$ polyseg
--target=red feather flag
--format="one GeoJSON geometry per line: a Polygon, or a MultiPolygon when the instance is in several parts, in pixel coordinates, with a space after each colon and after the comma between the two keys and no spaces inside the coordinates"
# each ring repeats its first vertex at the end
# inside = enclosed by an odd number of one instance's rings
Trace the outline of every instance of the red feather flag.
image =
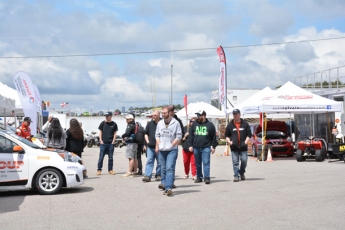
{"type": "Polygon", "coordinates": [[[187,96],[185,93],[184,98],[184,105],[186,113],[186,116],[188,120],[187,104],[188,106],[187,100],[187,96]]]}

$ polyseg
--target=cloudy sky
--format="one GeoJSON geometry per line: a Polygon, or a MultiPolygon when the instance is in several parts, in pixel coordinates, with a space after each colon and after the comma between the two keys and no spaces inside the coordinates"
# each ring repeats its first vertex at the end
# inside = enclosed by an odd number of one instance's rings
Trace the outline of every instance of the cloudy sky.
{"type": "Polygon", "coordinates": [[[169,104],[171,92],[171,66],[173,62],[173,104],[183,104],[183,95],[187,93],[189,102],[203,101],[210,102],[212,90],[218,89],[219,63],[216,48],[220,45],[227,47],[225,51],[228,61],[228,89],[241,88],[263,88],[267,86],[274,88],[301,75],[338,66],[345,65],[345,0],[339,0],[125,0],[105,0],[101,1],[81,0],[0,0],[0,81],[14,88],[13,77],[17,71],[27,72],[40,91],[42,100],[51,102],[51,107],[59,108],[61,102],[69,102],[71,109],[77,111],[115,110],[123,107],[152,106],[152,87],[154,82],[156,93],[156,105],[169,104]],[[283,42],[326,39],[341,38],[337,39],[289,44],[283,42]],[[270,43],[283,43],[278,45],[264,46],[249,46],[270,43]],[[38,56],[49,56],[37,58],[26,58],[38,56]],[[72,55],[83,55],[76,57],[68,57],[72,55]]]}

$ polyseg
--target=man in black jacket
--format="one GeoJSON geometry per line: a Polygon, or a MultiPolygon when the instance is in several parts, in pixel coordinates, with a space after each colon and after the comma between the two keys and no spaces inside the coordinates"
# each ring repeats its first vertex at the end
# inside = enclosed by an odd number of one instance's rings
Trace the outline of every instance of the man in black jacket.
{"type": "Polygon", "coordinates": [[[125,132],[122,136],[123,140],[126,142],[126,157],[129,161],[129,168],[128,172],[122,175],[124,177],[133,177],[134,174],[137,170],[138,165],[137,156],[137,143],[133,135],[135,135],[136,124],[135,124],[133,115],[132,114],[128,114],[125,118],[127,123],[127,127],[125,132]],[[133,170],[134,168],[134,172],[132,172],[133,170]]]}
{"type": "Polygon", "coordinates": [[[210,184],[210,155],[214,153],[216,148],[218,144],[215,127],[206,117],[206,111],[199,111],[195,113],[197,116],[197,120],[192,125],[189,131],[189,137],[188,141],[190,146],[194,147],[189,147],[189,151],[192,152],[194,151],[194,155],[196,164],[197,173],[197,177],[194,182],[198,183],[202,182],[202,178],[204,177],[205,184],[210,184]],[[204,174],[203,176],[201,163],[202,163],[203,167],[204,174]]]}
{"type": "Polygon", "coordinates": [[[245,180],[245,171],[247,164],[248,157],[247,154],[247,144],[250,139],[252,135],[249,124],[247,122],[240,118],[241,114],[240,115],[240,110],[234,108],[233,113],[233,120],[227,125],[225,135],[227,141],[231,148],[231,152],[233,165],[234,177],[234,182],[238,182],[241,176],[241,180],[245,180]],[[241,165],[239,169],[239,159],[241,161],[241,165]]]}
{"type": "Polygon", "coordinates": [[[155,159],[157,163],[156,172],[155,178],[156,176],[156,181],[160,181],[161,179],[161,175],[160,177],[161,171],[159,162],[158,158],[159,154],[160,153],[155,151],[156,143],[155,133],[156,131],[157,125],[160,120],[160,112],[156,111],[154,111],[152,120],[146,125],[145,132],[145,138],[147,145],[146,149],[147,153],[147,159],[144,178],[141,180],[144,182],[149,182],[151,181],[152,173],[154,166],[155,159]]]}

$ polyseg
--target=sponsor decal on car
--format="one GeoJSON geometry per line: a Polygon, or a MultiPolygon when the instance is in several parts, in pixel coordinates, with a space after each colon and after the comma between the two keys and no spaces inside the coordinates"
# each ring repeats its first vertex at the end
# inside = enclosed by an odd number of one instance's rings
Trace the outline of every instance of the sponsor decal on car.
{"type": "Polygon", "coordinates": [[[19,154],[19,158],[22,159],[24,158],[24,154],[19,154]]]}
{"type": "Polygon", "coordinates": [[[24,162],[22,161],[0,161],[0,169],[4,169],[6,168],[11,169],[20,168],[23,164],[24,166],[24,162]]]}
{"type": "Polygon", "coordinates": [[[74,174],[67,174],[67,176],[74,176],[74,174]]]}
{"type": "Polygon", "coordinates": [[[76,166],[67,166],[67,169],[78,169],[78,167],[76,166]]]}
{"type": "Polygon", "coordinates": [[[37,160],[50,160],[50,157],[48,156],[37,156],[37,160]]]}

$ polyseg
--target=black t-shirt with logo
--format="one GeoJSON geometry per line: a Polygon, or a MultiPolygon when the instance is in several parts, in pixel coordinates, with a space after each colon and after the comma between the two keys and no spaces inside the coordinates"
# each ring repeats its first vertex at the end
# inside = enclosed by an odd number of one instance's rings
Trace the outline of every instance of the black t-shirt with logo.
{"type": "Polygon", "coordinates": [[[98,128],[98,129],[102,131],[102,137],[100,137],[104,144],[105,143],[111,143],[113,140],[115,132],[119,131],[118,130],[118,127],[116,123],[113,121],[108,122],[104,121],[102,121],[98,128]]]}

